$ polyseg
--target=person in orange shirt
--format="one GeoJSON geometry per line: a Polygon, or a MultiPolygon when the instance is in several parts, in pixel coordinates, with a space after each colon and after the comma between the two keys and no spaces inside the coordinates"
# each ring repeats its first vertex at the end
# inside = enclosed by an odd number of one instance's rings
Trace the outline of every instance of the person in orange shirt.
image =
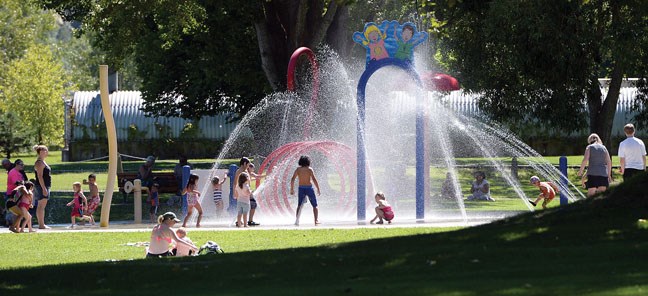
{"type": "Polygon", "coordinates": [[[544,199],[542,205],[543,209],[547,209],[546,205],[554,199],[559,190],[558,186],[551,182],[540,182],[539,177],[533,175],[530,179],[531,184],[539,188],[541,192],[538,196],[535,201],[528,201],[535,207],[539,201],[544,199]]]}

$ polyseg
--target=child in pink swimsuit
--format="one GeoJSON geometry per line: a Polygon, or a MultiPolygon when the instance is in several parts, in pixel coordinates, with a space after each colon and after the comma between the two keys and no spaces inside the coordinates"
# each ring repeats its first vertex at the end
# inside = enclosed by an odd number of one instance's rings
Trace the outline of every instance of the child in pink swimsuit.
{"type": "MultiPolygon", "coordinates": [[[[29,209],[33,207],[32,203],[33,201],[33,194],[32,190],[35,185],[31,182],[27,181],[22,185],[16,187],[16,196],[20,196],[20,199],[18,201],[18,206],[21,212],[22,221],[15,231],[16,232],[23,232],[26,225],[29,232],[36,232],[32,227],[32,217],[30,213],[29,214],[29,209]]],[[[19,218],[17,221],[21,221],[19,218]]]]}
{"type": "Polygon", "coordinates": [[[375,209],[376,215],[370,222],[372,225],[376,219],[380,220],[375,224],[384,224],[383,219],[386,220],[390,224],[394,217],[394,213],[390,204],[386,200],[384,193],[378,192],[375,196],[375,200],[378,205],[375,209]]]}
{"type": "Polygon", "coordinates": [[[188,212],[184,219],[182,227],[186,227],[188,221],[192,215],[194,207],[198,211],[198,215],[197,220],[196,227],[200,227],[201,217],[202,219],[203,212],[199,198],[200,198],[200,193],[197,189],[197,183],[199,179],[199,175],[191,174],[188,181],[187,185],[182,193],[187,195],[187,208],[188,212]]]}

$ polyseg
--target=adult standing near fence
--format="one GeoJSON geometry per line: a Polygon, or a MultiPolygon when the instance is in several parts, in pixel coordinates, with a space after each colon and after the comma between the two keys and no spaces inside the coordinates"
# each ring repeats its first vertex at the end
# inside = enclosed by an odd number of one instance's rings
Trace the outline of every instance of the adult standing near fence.
{"type": "Polygon", "coordinates": [[[33,148],[37,154],[37,159],[34,166],[36,177],[34,186],[35,200],[37,200],[37,206],[36,213],[39,229],[49,229],[50,227],[45,224],[45,210],[50,196],[51,182],[51,168],[45,161],[48,155],[48,148],[43,145],[37,145],[33,148]]]}
{"type": "Polygon", "coordinates": [[[634,175],[645,171],[646,165],[646,149],[643,141],[635,137],[635,129],[634,125],[629,123],[624,126],[624,131],[627,138],[620,143],[618,153],[620,160],[620,172],[623,176],[624,180],[631,178],[634,175]]]}
{"type": "Polygon", "coordinates": [[[612,180],[611,169],[612,164],[609,153],[597,134],[593,133],[588,138],[588,145],[585,150],[584,157],[577,175],[582,176],[585,168],[587,165],[587,181],[586,186],[588,191],[587,193],[588,197],[592,196],[598,193],[604,192],[607,188],[612,180]]]}

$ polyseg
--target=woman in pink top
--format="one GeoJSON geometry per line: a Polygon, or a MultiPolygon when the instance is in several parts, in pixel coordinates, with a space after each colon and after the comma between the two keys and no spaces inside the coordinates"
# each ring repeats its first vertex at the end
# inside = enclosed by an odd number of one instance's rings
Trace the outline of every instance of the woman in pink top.
{"type": "Polygon", "coordinates": [[[26,181],[21,172],[24,168],[24,164],[22,160],[18,159],[14,162],[15,167],[8,172],[7,185],[7,191],[6,193],[8,197],[14,189],[18,186],[17,183],[19,181],[26,181]]]}
{"type": "Polygon", "coordinates": [[[191,250],[195,253],[200,249],[193,244],[179,238],[176,233],[172,228],[174,224],[180,221],[173,212],[168,212],[158,217],[158,224],[152,230],[150,242],[146,257],[149,258],[154,258],[172,256],[170,249],[174,240],[177,245],[183,245],[191,250]]]}

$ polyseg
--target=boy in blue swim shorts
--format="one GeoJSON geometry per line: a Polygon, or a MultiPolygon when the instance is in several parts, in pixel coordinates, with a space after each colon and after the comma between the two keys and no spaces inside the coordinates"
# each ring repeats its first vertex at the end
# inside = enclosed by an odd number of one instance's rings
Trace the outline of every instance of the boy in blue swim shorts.
{"type": "Polygon", "coordinates": [[[294,195],[294,182],[296,178],[299,178],[298,197],[298,204],[296,212],[296,218],[295,225],[298,226],[302,207],[306,202],[306,198],[307,196],[313,208],[315,226],[319,224],[318,217],[317,201],[313,185],[314,184],[317,191],[317,195],[320,195],[320,190],[318,182],[313,169],[310,166],[310,160],[308,156],[301,156],[298,162],[299,166],[295,171],[291,179],[290,195],[294,195]]]}

